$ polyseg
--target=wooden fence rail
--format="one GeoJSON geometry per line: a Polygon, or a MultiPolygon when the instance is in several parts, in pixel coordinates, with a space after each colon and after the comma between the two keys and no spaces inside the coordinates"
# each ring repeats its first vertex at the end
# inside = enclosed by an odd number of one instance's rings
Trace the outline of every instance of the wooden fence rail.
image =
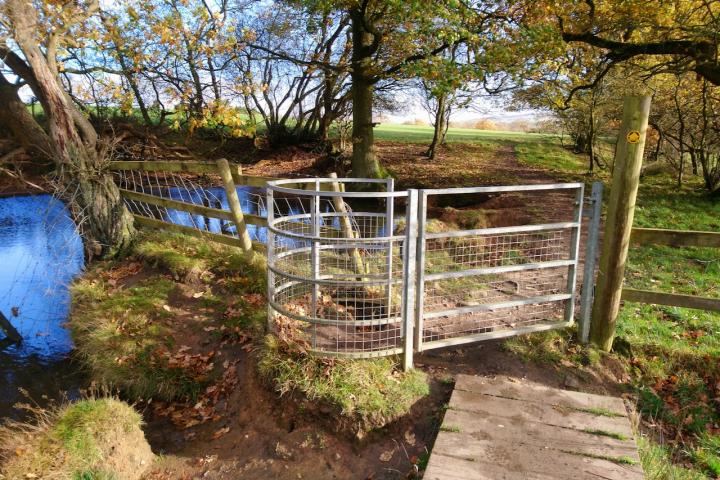
{"type": "MultiPolygon", "coordinates": [[[[246,224],[267,228],[268,223],[266,217],[242,212],[238,198],[234,195],[236,186],[246,186],[264,188],[269,181],[278,179],[274,177],[243,175],[240,166],[231,166],[224,158],[214,162],[184,161],[114,161],[109,164],[110,171],[129,171],[183,173],[202,175],[216,175],[220,177],[228,197],[229,210],[207,206],[126,189],[119,189],[123,199],[140,202],[150,205],[181,211],[205,217],[219,219],[235,226],[238,233],[238,237],[220,233],[215,233],[193,227],[171,223],[159,219],[137,214],[133,215],[136,224],[143,227],[161,229],[177,232],[236,247],[264,251],[266,247],[262,242],[251,242],[247,234],[246,224]]],[[[314,189],[316,184],[305,182],[286,186],[302,189],[314,189]]],[[[323,225],[321,230],[340,235],[340,228],[323,225]]],[[[332,191],[333,185],[323,183],[320,188],[332,191]]]]}
{"type": "Polygon", "coordinates": [[[230,209],[226,210],[158,196],[126,189],[119,189],[124,199],[145,203],[150,205],[172,209],[211,218],[223,220],[235,226],[238,236],[232,236],[222,233],[215,233],[188,226],[180,225],[142,215],[134,214],[135,223],[141,226],[178,232],[232,246],[239,247],[246,251],[251,249],[264,250],[265,246],[259,242],[252,242],[247,232],[246,224],[250,224],[261,227],[267,226],[267,220],[261,216],[243,213],[235,190],[237,186],[250,186],[262,188],[272,177],[243,175],[240,166],[231,166],[224,158],[214,162],[181,161],[177,162],[157,161],[121,161],[111,162],[108,168],[112,171],[133,171],[183,173],[203,175],[213,174],[220,177],[227,196],[230,209]]]}
{"type": "Polygon", "coordinates": [[[720,248],[720,232],[694,231],[671,230],[651,228],[632,228],[631,243],[637,245],[646,245],[650,244],[671,246],[678,247],[703,247],[720,248]]]}
{"type": "MultiPolygon", "coordinates": [[[[645,228],[632,228],[631,243],[635,245],[661,245],[677,247],[701,247],[720,248],[720,232],[671,230],[667,229],[645,228]]],[[[622,288],[622,297],[624,301],[680,307],[720,312],[720,299],[637,289],[622,288]]]]}

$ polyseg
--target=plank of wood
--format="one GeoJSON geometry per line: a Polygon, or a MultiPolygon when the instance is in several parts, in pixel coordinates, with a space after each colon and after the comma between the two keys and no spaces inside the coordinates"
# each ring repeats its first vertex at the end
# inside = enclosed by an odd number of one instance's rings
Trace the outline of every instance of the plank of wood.
{"type": "Polygon", "coordinates": [[[561,390],[531,383],[517,383],[499,378],[490,378],[461,375],[456,379],[455,390],[461,390],[514,399],[530,402],[541,403],[582,410],[590,408],[606,410],[617,415],[628,416],[622,399],[617,398],[579,392],[561,390]]]}
{"type": "Polygon", "coordinates": [[[622,288],[622,300],[633,302],[662,305],[696,309],[710,311],[720,311],[720,299],[687,295],[635,289],[622,288]]]}
{"type": "Polygon", "coordinates": [[[614,432],[629,438],[633,438],[633,432],[627,418],[618,416],[606,416],[589,413],[567,408],[561,406],[500,397],[462,390],[454,390],[449,405],[449,409],[467,412],[486,418],[502,418],[526,421],[536,421],[548,425],[579,430],[600,430],[608,432],[614,432]]]}
{"type": "MultiPolygon", "coordinates": [[[[159,220],[134,214],[134,221],[137,225],[148,228],[153,228],[172,231],[235,247],[242,248],[240,240],[234,237],[200,230],[194,228],[181,225],[173,224],[159,220]]],[[[265,251],[265,245],[259,242],[253,242],[253,249],[260,251],[265,251]]]]}
{"type": "Polygon", "coordinates": [[[720,248],[720,232],[699,231],[677,230],[649,228],[632,228],[631,243],[635,245],[647,245],[651,244],[672,246],[679,247],[711,247],[720,248]]]}
{"type": "Polygon", "coordinates": [[[433,453],[423,476],[423,480],[536,480],[556,480],[557,477],[531,472],[510,472],[493,464],[482,463],[471,460],[433,453]]]}
{"type": "Polygon", "coordinates": [[[637,465],[619,464],[608,460],[561,452],[552,449],[515,443],[499,443],[495,441],[477,440],[468,435],[441,432],[435,444],[424,478],[433,480],[448,479],[499,479],[518,480],[522,479],[563,480],[573,479],[588,480],[642,480],[643,476],[641,468],[637,465]]]}
{"type": "Polygon", "coordinates": [[[531,455],[541,451],[543,456],[565,453],[578,454],[572,456],[627,458],[640,464],[636,446],[632,437],[622,440],[579,430],[549,425],[535,421],[527,421],[519,415],[509,417],[482,417],[474,413],[455,410],[447,410],[441,431],[450,434],[439,436],[433,450],[440,453],[457,455],[482,461],[493,461],[495,454],[494,446],[506,445],[511,446],[517,453],[521,450],[531,455]],[[463,441],[445,448],[441,440],[448,438],[465,437],[463,441]]]}

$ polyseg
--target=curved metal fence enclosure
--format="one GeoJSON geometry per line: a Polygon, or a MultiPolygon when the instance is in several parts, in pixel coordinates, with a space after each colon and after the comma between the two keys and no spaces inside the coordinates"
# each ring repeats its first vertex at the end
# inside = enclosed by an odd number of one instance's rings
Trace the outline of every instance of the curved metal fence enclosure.
{"type": "Polygon", "coordinates": [[[342,179],[279,180],[267,183],[269,327],[283,337],[299,343],[307,350],[325,355],[361,358],[402,354],[405,367],[412,366],[413,352],[495,338],[569,326],[574,320],[584,185],[572,183],[395,191],[393,180],[342,179]]]}
{"type": "Polygon", "coordinates": [[[295,179],[269,182],[267,192],[268,218],[268,288],[270,328],[302,344],[309,350],[327,355],[363,358],[402,353],[404,337],[403,312],[406,295],[403,291],[403,266],[407,264],[406,234],[403,220],[396,222],[396,211],[403,211],[409,192],[395,192],[393,180],[343,179],[325,178],[301,180],[295,179]]]}

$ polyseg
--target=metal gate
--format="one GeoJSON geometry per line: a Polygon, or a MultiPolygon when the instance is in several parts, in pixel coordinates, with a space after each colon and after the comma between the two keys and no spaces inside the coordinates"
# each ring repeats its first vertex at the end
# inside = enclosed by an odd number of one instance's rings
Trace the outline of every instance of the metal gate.
{"type": "Polygon", "coordinates": [[[334,178],[297,180],[315,186],[302,190],[285,186],[291,180],[268,183],[268,278],[269,320],[271,327],[287,336],[291,332],[312,351],[325,355],[358,358],[402,354],[405,367],[412,366],[413,353],[434,348],[563,327],[573,322],[584,185],[580,183],[395,191],[392,182],[334,178]],[[344,187],[358,182],[376,186],[379,190],[348,192],[344,187]],[[466,201],[468,209],[443,206],[466,201]],[[354,211],[346,200],[360,208],[354,211]]]}
{"type": "MultiPolygon", "coordinates": [[[[573,323],[584,185],[580,183],[462,188],[419,191],[415,288],[415,331],[414,346],[417,351],[568,326],[573,323]],[[464,222],[469,228],[448,229],[445,222],[434,228],[427,215],[430,207],[437,211],[438,200],[448,195],[481,196],[485,199],[482,205],[509,204],[509,208],[500,208],[487,227],[482,225],[490,208],[483,208],[475,222],[464,222]],[[528,214],[512,211],[515,204],[528,214]]],[[[459,215],[463,210],[457,210],[451,214],[459,215]]]]}

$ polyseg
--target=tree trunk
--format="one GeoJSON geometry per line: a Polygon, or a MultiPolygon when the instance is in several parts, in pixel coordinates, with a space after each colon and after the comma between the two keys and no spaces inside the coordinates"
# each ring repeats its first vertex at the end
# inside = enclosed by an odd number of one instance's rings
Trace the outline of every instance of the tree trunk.
{"type": "Polygon", "coordinates": [[[362,13],[358,7],[351,11],[352,31],[352,53],[351,92],[353,107],[353,116],[352,135],[353,151],[351,164],[353,176],[360,178],[378,178],[381,173],[378,161],[375,153],[373,125],[373,111],[374,83],[371,78],[372,56],[374,49],[372,42],[372,35],[364,29],[362,13]]]}
{"type": "Polygon", "coordinates": [[[436,149],[438,145],[442,144],[444,135],[445,128],[446,94],[440,94],[437,99],[437,108],[435,112],[433,138],[426,153],[427,157],[432,160],[434,160],[436,156],[436,149]]]}
{"type": "Polygon", "coordinates": [[[37,39],[36,15],[31,3],[21,0],[8,0],[10,16],[14,27],[14,39],[22,51],[32,71],[35,94],[41,99],[46,111],[50,142],[53,148],[59,194],[68,204],[84,240],[86,257],[114,255],[129,245],[134,232],[132,217],[125,207],[112,177],[101,168],[101,161],[96,150],[96,136],[87,131],[88,125],[84,123],[79,124],[85,138],[84,143],[75,122],[82,115],[69,100],[62,88],[57,74],[41,51],[37,39]]]}
{"type": "Polygon", "coordinates": [[[38,124],[25,105],[17,95],[17,87],[6,80],[0,72],[0,125],[10,133],[15,141],[27,151],[35,159],[53,159],[53,150],[49,138],[45,132],[38,124]]]}

